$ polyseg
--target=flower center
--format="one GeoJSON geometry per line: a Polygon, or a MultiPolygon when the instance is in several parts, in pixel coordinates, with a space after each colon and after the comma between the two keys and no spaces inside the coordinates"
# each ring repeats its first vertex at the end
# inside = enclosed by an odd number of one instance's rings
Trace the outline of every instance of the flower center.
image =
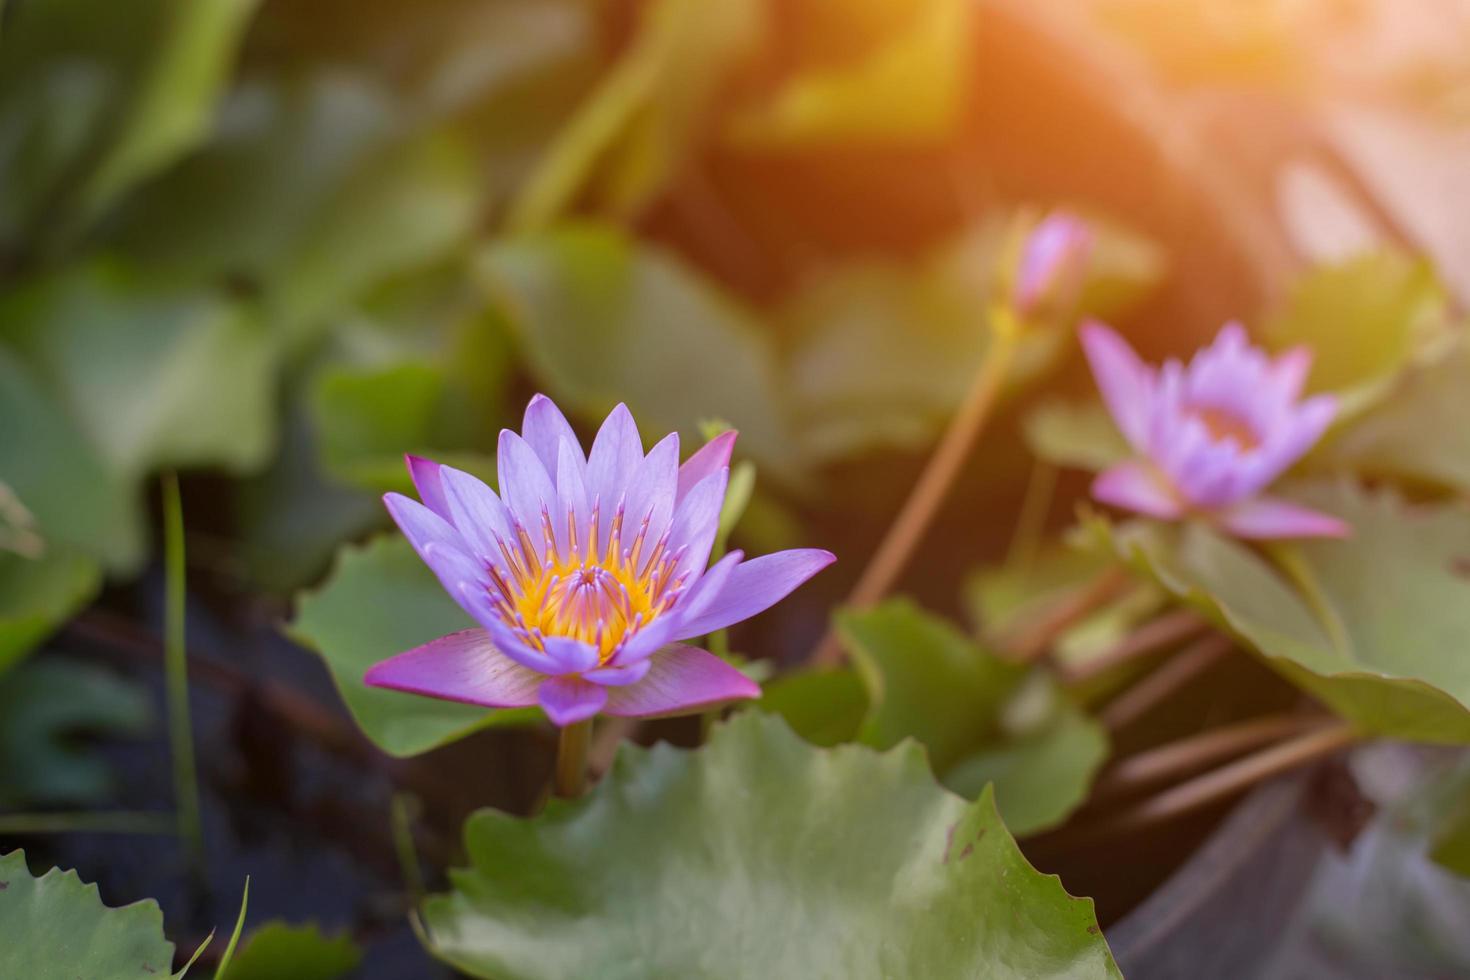
{"type": "Polygon", "coordinates": [[[655,542],[648,541],[648,519],[644,520],[629,547],[621,546],[624,514],[620,508],[602,535],[599,508],[596,504],[583,534],[579,536],[573,515],[568,514],[564,548],[558,545],[549,514],[543,512],[541,547],[523,527],[516,526],[516,542],[499,541],[504,564],[491,564],[491,596],[505,621],[533,646],[540,647],[543,636],[567,636],[596,646],[601,662],[606,663],[626,639],[673,606],[682,592],[684,577],[674,576],[685,549],[667,550],[668,532],[655,542]]]}
{"type": "Polygon", "coordinates": [[[1249,451],[1258,447],[1261,442],[1254,429],[1245,419],[1233,412],[1213,407],[1195,407],[1190,413],[1202,423],[1211,439],[1217,443],[1227,441],[1233,442],[1242,451],[1249,451]]]}

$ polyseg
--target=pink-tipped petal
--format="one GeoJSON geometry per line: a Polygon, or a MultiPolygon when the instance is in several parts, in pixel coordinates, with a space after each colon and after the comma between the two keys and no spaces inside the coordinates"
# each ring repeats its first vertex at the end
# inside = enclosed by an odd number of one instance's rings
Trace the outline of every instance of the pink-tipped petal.
{"type": "Polygon", "coordinates": [[[587,488],[594,500],[600,499],[604,512],[609,515],[619,504],[633,472],[643,458],[642,444],[636,424],[626,406],[620,403],[613,409],[597,433],[589,456],[587,488]]]}
{"type": "Polygon", "coordinates": [[[563,676],[546,679],[541,685],[538,694],[540,704],[552,722],[557,725],[563,727],[590,719],[600,711],[609,700],[608,689],[577,676],[563,676]]]}
{"type": "Polygon", "coordinates": [[[425,506],[446,520],[451,520],[440,478],[440,463],[407,453],[405,461],[417,493],[425,506]]]}
{"type": "Polygon", "coordinates": [[[1088,321],[1079,330],[1081,342],[1095,379],[1107,407],[1119,429],[1133,448],[1139,452],[1147,452],[1152,380],[1152,370],[1141,361],[1123,338],[1099,321],[1088,321]]]}
{"type": "Polygon", "coordinates": [[[718,533],[719,523],[728,481],[728,470],[723,468],[709,476],[693,489],[679,505],[670,528],[669,548],[675,551],[685,549],[675,572],[675,577],[691,581],[707,568],[714,541],[718,533]]]}
{"type": "Polygon", "coordinates": [[[550,398],[542,394],[536,394],[529,403],[523,418],[522,437],[541,461],[544,468],[550,474],[557,473],[560,457],[560,447],[565,444],[574,448],[580,457],[580,445],[572,428],[563,414],[550,398]]]}
{"type": "Polygon", "coordinates": [[[658,717],[687,714],[705,710],[732,701],[760,697],[760,686],[716,656],[697,648],[679,645],[666,648],[649,661],[652,665],[645,677],[636,684],[613,688],[608,691],[605,714],[624,717],[658,717]]]}
{"type": "Polygon", "coordinates": [[[1180,518],[1184,509],[1176,495],[1170,491],[1150,465],[1135,460],[1117,465],[1100,474],[1092,484],[1091,493],[1098,501],[1123,509],[1166,520],[1180,518]]]}
{"type": "Polygon", "coordinates": [[[1056,308],[1073,302],[1085,276],[1087,259],[1092,246],[1092,234],[1087,225],[1074,216],[1061,211],[1048,216],[1027,237],[1019,263],[1013,299],[1014,307],[1024,316],[1035,316],[1044,304],[1056,308]]]}
{"type": "Polygon", "coordinates": [[[1241,503],[1219,514],[1218,521],[1226,529],[1238,537],[1252,539],[1277,539],[1322,537],[1341,538],[1349,536],[1351,532],[1350,526],[1336,517],[1277,499],[1263,497],[1241,503]]]}
{"type": "Polygon", "coordinates": [[[535,706],[544,676],[512,660],[497,650],[485,630],[469,629],[445,636],[376,664],[365,673],[364,682],[370,686],[495,708],[535,706]]]}
{"type": "Polygon", "coordinates": [[[727,583],[718,595],[710,597],[704,607],[694,615],[682,619],[678,632],[686,637],[703,635],[732,625],[766,610],[835,560],[831,553],[820,549],[794,549],[761,556],[740,564],[731,571],[727,583]]]}
{"type": "Polygon", "coordinates": [[[684,499],[692,489],[709,476],[728,466],[738,433],[734,430],[728,430],[713,438],[688,458],[679,469],[676,496],[676,505],[684,499]]]}
{"type": "Polygon", "coordinates": [[[1300,396],[1310,372],[1314,359],[1312,349],[1300,345],[1287,351],[1277,357],[1272,368],[1276,384],[1280,386],[1281,395],[1285,401],[1294,401],[1300,396]]]}

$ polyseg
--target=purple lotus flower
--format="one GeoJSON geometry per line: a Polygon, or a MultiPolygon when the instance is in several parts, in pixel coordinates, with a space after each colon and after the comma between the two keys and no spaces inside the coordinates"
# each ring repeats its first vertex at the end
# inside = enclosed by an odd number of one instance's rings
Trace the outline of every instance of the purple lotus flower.
{"type": "Polygon", "coordinates": [[[377,664],[364,677],[370,685],[492,707],[541,706],[554,723],[565,726],[603,713],[634,717],[681,714],[760,694],[760,687],[715,655],[675,641],[706,635],[763,611],[834,560],[828,551],[790,550],[745,561],[737,550],[707,568],[723,502],[735,432],[723,433],[679,465],[679,436],[670,434],[645,455],[634,419],[623,404],[611,411],[586,457],[571,427],[551,400],[538,394],[527,407],[522,435],[502,430],[497,461],[501,495],[466,473],[416,457],[407,458],[422,504],[397,493],[384,496],[387,508],[421,557],[480,627],[451,634],[377,664]]]}
{"type": "Polygon", "coordinates": [[[1187,366],[1170,359],[1158,371],[1143,364],[1126,342],[1108,327],[1096,322],[1082,326],[1081,340],[1099,388],[1118,427],[1140,459],[1122,463],[1099,475],[1091,492],[1100,501],[1157,518],[1176,519],[1191,513],[1205,515],[1238,537],[1259,539],[1347,535],[1349,527],[1334,517],[1261,495],[1261,491],[1317,442],[1336,414],[1336,399],[1326,394],[1299,400],[1313,355],[1301,347],[1273,359],[1251,344],[1239,323],[1226,324],[1212,345],[1198,352],[1187,366]]]}
{"type": "Polygon", "coordinates": [[[1082,286],[1093,242],[1092,232],[1085,222],[1066,212],[1055,212],[1044,219],[1034,228],[1023,243],[1012,294],[1012,307],[1024,319],[1033,319],[1046,310],[1057,311],[1074,303],[1082,286]]]}

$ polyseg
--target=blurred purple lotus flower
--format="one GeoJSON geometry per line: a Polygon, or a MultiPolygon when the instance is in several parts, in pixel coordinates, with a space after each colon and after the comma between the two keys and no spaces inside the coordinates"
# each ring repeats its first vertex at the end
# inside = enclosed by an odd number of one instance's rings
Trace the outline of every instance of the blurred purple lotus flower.
{"type": "Polygon", "coordinates": [[[675,642],[722,629],[772,606],[834,559],[826,550],[790,550],[745,561],[737,550],[707,569],[724,498],[735,432],[721,434],[679,465],[679,436],[670,434],[645,455],[635,422],[626,407],[618,405],[604,422],[587,457],[561,411],[540,394],[529,403],[521,435],[502,430],[498,450],[499,495],[467,473],[411,456],[408,466],[423,503],[389,493],[384,502],[404,533],[452,596],[481,626],[440,638],[371,667],[364,679],[370,685],[492,707],[541,706],[556,725],[567,726],[599,714],[640,717],[690,713],[732,700],[758,697],[759,686],[711,653],[675,642]]]}
{"type": "Polygon", "coordinates": [[[1081,219],[1064,212],[1054,212],[1041,221],[1031,232],[1023,243],[1012,295],[1012,307],[1021,319],[1034,319],[1047,311],[1056,312],[1073,304],[1083,284],[1093,243],[1092,230],[1081,219]]]}
{"type": "Polygon", "coordinates": [[[1161,519],[1176,519],[1192,513],[1205,515],[1238,537],[1264,539],[1347,535],[1349,528],[1334,517],[1264,496],[1260,492],[1317,442],[1336,414],[1336,399],[1326,395],[1299,399],[1312,359],[1311,351],[1300,347],[1273,359],[1251,344],[1239,323],[1226,324],[1212,345],[1198,352],[1187,366],[1170,359],[1158,371],[1142,363],[1122,337],[1095,321],[1081,327],[1081,340],[1096,380],[1114,420],[1139,458],[1102,472],[1092,487],[1092,496],[1108,504],[1161,519]]]}

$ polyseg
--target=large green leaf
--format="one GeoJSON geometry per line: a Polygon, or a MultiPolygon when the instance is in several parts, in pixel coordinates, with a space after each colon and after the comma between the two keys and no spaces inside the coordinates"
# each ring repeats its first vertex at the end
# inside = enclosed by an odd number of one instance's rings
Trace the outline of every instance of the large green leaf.
{"type": "Polygon", "coordinates": [[[976,798],[990,783],[1007,826],[1016,836],[1029,836],[1061,823],[1086,800],[1093,779],[1108,756],[1109,743],[1104,728],[1068,700],[1055,694],[1047,683],[1043,688],[1051,702],[1043,715],[1027,727],[961,760],[944,775],[944,785],[967,798],[976,798]]]}
{"type": "Polygon", "coordinates": [[[479,265],[482,281],[504,305],[534,371],[562,403],[587,419],[598,419],[625,397],[646,434],[680,430],[695,445],[700,418],[719,417],[741,431],[741,447],[766,470],[790,476],[799,464],[788,434],[774,352],[749,313],[667,252],[637,245],[610,227],[583,225],[508,240],[485,251],[479,265]]]}
{"type": "Polygon", "coordinates": [[[356,969],[362,958],[362,950],[345,934],[330,938],[323,935],[315,925],[295,926],[277,921],[266,923],[255,930],[227,967],[218,973],[216,980],[336,980],[356,969]]]}
{"type": "Polygon", "coordinates": [[[236,47],[257,0],[143,0],[125,5],[100,4],[84,0],[49,0],[15,5],[7,14],[0,50],[0,169],[7,177],[0,189],[0,244],[12,245],[38,238],[53,241],[73,236],[131,185],[159,171],[195,144],[207,132],[215,101],[227,79],[236,47]]]}
{"type": "Polygon", "coordinates": [[[731,140],[744,148],[773,150],[840,144],[932,142],[943,138],[957,122],[966,98],[975,6],[965,0],[863,0],[836,5],[819,2],[792,3],[781,22],[785,60],[797,62],[788,75],[737,111],[726,126],[731,140]]]}
{"type": "Polygon", "coordinates": [[[497,711],[367,686],[363,681],[364,672],[377,662],[473,624],[401,536],[393,535],[342,549],[331,577],[319,589],[299,597],[296,618],[288,629],[292,638],[320,652],[350,712],[363,731],[384,751],[396,756],[415,755],[462,737],[488,725],[522,723],[540,715],[533,709],[497,711]]]}
{"type": "Polygon", "coordinates": [[[973,798],[993,781],[997,807],[1014,833],[1029,834],[1060,822],[1085,799],[1093,777],[1107,754],[1108,741],[1101,727],[1059,693],[1050,677],[996,657],[946,623],[900,598],[862,612],[844,611],[837,615],[837,628],[866,689],[868,708],[855,738],[862,743],[884,749],[910,737],[925,745],[935,770],[951,788],[973,798]]]}
{"type": "Polygon", "coordinates": [[[1099,520],[1093,526],[1123,556],[1178,597],[1198,607],[1262,655],[1268,663],[1367,732],[1390,737],[1445,743],[1470,743],[1470,657],[1465,656],[1465,639],[1470,636],[1470,585],[1465,566],[1470,553],[1470,510],[1458,504],[1413,507],[1392,491],[1368,491],[1343,481],[1302,486],[1290,494],[1294,500],[1339,516],[1353,528],[1346,540],[1306,540],[1278,545],[1281,564],[1202,525],[1166,526],[1138,520],[1110,530],[1099,520]]]}
{"type": "Polygon", "coordinates": [[[1038,458],[1057,466],[1099,472],[1135,454],[1100,401],[1076,403],[1054,399],[1042,403],[1028,413],[1024,422],[1024,431],[1029,448],[1038,458]]]}
{"type": "Polygon", "coordinates": [[[219,465],[242,470],[264,462],[273,445],[275,343],[262,325],[243,305],[208,289],[181,289],[140,276],[133,267],[99,260],[47,277],[9,295],[0,306],[0,333],[34,364],[38,375],[50,384],[113,471],[133,479],[158,466],[219,465]]]}
{"type": "Polygon", "coordinates": [[[590,189],[602,209],[616,216],[631,216],[649,202],[689,154],[728,75],[750,54],[765,31],[765,6],[752,0],[729,0],[715,5],[693,4],[680,0],[655,0],[641,8],[641,22],[635,38],[552,143],[513,206],[508,222],[513,231],[543,230],[590,189]]]}
{"type": "Polygon", "coordinates": [[[835,617],[839,635],[867,688],[870,707],[859,734],[859,741],[882,750],[913,737],[926,747],[937,772],[941,772],[993,734],[1002,707],[1027,674],[1025,666],[1007,663],[987,653],[945,621],[928,614],[906,599],[894,599],[866,611],[843,610],[835,617]]]}
{"type": "Polygon", "coordinates": [[[854,669],[844,668],[806,671],[777,678],[765,685],[761,698],[751,704],[754,709],[780,716],[803,739],[814,745],[826,747],[855,740],[869,710],[867,687],[854,669]]]}
{"type": "Polygon", "coordinates": [[[1427,261],[1384,250],[1313,270],[1296,285],[1286,302],[1265,324],[1264,337],[1276,350],[1302,344],[1314,350],[1314,364],[1308,387],[1315,391],[1338,391],[1346,397],[1348,410],[1375,400],[1384,385],[1434,337],[1443,333],[1447,323],[1447,297],[1427,261]]]}
{"type": "Polygon", "coordinates": [[[238,553],[250,581],[273,592],[286,593],[319,579],[326,572],[340,544],[387,523],[385,510],[376,495],[338,483],[324,469],[314,432],[300,405],[287,410],[281,434],[281,449],[266,472],[239,482],[232,496],[241,537],[238,553]]]}
{"type": "Polygon", "coordinates": [[[36,559],[0,551],[0,671],[1,675],[94,597],[101,587],[101,571],[95,560],[61,547],[53,547],[36,559]]]}
{"type": "Polygon", "coordinates": [[[152,899],[116,908],[105,907],[94,884],[83,884],[75,872],[52,869],[38,879],[30,874],[23,852],[18,850],[0,857],[0,958],[0,977],[30,980],[156,980],[171,975],[174,946],[164,938],[162,912],[152,899]]]}
{"type": "Polygon", "coordinates": [[[434,263],[466,239],[476,219],[482,192],[473,160],[460,140],[443,131],[410,129],[400,100],[380,85],[344,72],[324,72],[289,82],[256,82],[242,86],[226,104],[215,136],[206,147],[131,203],[113,236],[113,245],[145,266],[187,281],[228,281],[256,295],[268,324],[294,337],[333,314],[385,277],[434,263]]]}
{"type": "Polygon", "coordinates": [[[1406,369],[1378,404],[1333,435],[1309,460],[1312,465],[1348,470],[1365,477],[1395,480],[1465,493],[1470,492],[1470,400],[1464,396],[1470,389],[1470,348],[1458,344],[1433,361],[1406,369]]]}
{"type": "Polygon", "coordinates": [[[94,666],[47,657],[0,677],[0,806],[16,807],[22,804],[71,805],[94,803],[104,798],[115,783],[106,759],[77,740],[82,734],[138,736],[146,731],[154,716],[147,691],[94,666]]]}
{"type": "Polygon", "coordinates": [[[108,468],[102,455],[57,402],[42,388],[33,371],[0,345],[0,418],[25,420],[25,424],[0,425],[0,477],[34,517],[39,533],[53,553],[64,546],[117,567],[130,567],[142,558],[142,514],[129,483],[108,468]]]}
{"type": "Polygon", "coordinates": [[[971,804],[936,787],[921,751],[911,745],[880,755],[864,747],[813,748],[769,716],[747,711],[718,728],[700,751],[622,748],[609,776],[585,800],[554,803],[528,821],[487,809],[465,825],[471,867],[452,873],[453,892],[431,899],[424,910],[435,952],[461,971],[498,980],[567,977],[630,978],[765,977],[923,978],[976,976],[988,978],[1119,977],[1087,900],[1068,897],[1055,877],[1039,875],[1027,864],[999,819],[988,794],[971,804]]]}

